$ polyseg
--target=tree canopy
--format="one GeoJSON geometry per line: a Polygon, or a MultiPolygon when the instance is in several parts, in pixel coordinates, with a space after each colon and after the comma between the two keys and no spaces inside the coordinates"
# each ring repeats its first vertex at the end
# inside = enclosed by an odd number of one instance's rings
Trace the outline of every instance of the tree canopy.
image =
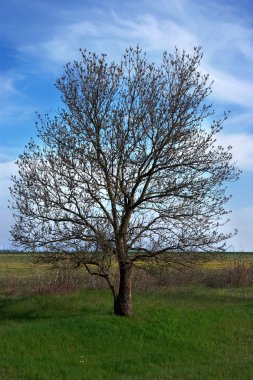
{"type": "Polygon", "coordinates": [[[176,49],[172,55],[165,51],[160,66],[149,62],[145,53],[138,47],[127,49],[119,63],[108,63],[106,56],[81,50],[81,61],[67,64],[63,75],[55,83],[62,96],[63,106],[55,117],[41,116],[37,125],[40,142],[30,141],[18,161],[19,175],[13,178],[12,194],[13,198],[12,206],[16,221],[12,231],[13,240],[26,250],[42,249],[50,251],[43,259],[54,263],[66,257],[76,266],[84,265],[89,272],[103,277],[107,280],[114,295],[115,312],[122,315],[131,314],[131,276],[133,265],[138,262],[153,261],[158,263],[160,257],[173,261],[171,252],[182,252],[189,253],[201,251],[223,251],[226,247],[226,240],[232,235],[221,232],[220,226],[226,222],[227,211],[224,207],[230,196],[226,194],[225,182],[237,180],[239,172],[232,162],[231,147],[223,148],[216,143],[216,136],[221,130],[226,116],[214,121],[214,110],[208,100],[212,85],[207,74],[203,74],[199,71],[202,55],[201,48],[195,48],[191,55],[176,49]],[[116,261],[120,284],[116,287],[112,280],[113,266],[116,261]]]}

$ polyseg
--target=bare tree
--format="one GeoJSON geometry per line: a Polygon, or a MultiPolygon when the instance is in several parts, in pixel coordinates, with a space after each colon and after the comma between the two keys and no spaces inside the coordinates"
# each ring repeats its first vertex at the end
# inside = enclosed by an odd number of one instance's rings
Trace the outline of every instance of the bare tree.
{"type": "Polygon", "coordinates": [[[107,63],[105,54],[100,56],[81,50],[82,61],[66,64],[64,75],[55,83],[61,93],[64,106],[53,119],[39,116],[38,133],[41,141],[38,146],[32,139],[18,160],[19,176],[13,178],[12,194],[13,198],[12,206],[16,221],[12,231],[12,239],[23,248],[28,250],[41,249],[49,251],[42,259],[54,263],[67,257],[76,266],[83,265],[90,274],[105,277],[113,293],[115,314],[130,315],[132,311],[131,290],[131,279],[133,267],[150,261],[174,264],[180,264],[173,252],[185,252],[192,259],[191,252],[221,251],[226,248],[225,240],[232,235],[219,232],[227,212],[223,207],[230,197],[225,194],[224,182],[237,180],[239,172],[231,161],[231,147],[224,149],[215,142],[216,134],[220,132],[227,114],[220,120],[212,121],[214,112],[207,99],[212,89],[208,75],[202,75],[199,71],[202,54],[201,49],[195,48],[192,55],[177,50],[172,54],[164,53],[160,67],[148,62],[146,55],[139,47],[127,49],[120,63],[107,63]],[[112,274],[118,271],[119,281],[115,286],[112,274]]]}

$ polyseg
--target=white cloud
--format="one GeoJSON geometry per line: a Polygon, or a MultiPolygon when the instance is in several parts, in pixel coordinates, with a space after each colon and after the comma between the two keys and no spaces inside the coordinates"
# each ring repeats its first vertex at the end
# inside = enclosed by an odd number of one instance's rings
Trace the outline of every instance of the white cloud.
{"type": "Polygon", "coordinates": [[[165,20],[160,20],[156,17],[148,13],[139,15],[133,18],[124,18],[112,11],[105,21],[97,20],[82,20],[75,23],[67,23],[63,26],[61,25],[56,33],[48,40],[42,41],[37,44],[23,45],[19,50],[26,53],[31,53],[42,59],[60,63],[64,63],[80,56],[77,49],[87,47],[100,53],[105,52],[109,53],[114,58],[119,52],[121,55],[126,47],[140,45],[146,50],[151,51],[156,51],[160,50],[159,57],[164,49],[173,49],[175,45],[183,49],[192,50],[192,47],[199,44],[198,38],[192,34],[190,29],[185,28],[169,18],[165,20]]]}
{"type": "Polygon", "coordinates": [[[239,168],[245,171],[253,171],[253,135],[244,133],[232,134],[229,135],[221,134],[217,137],[217,143],[225,147],[230,145],[233,147],[232,152],[233,156],[233,160],[236,161],[239,168]]]}
{"type": "Polygon", "coordinates": [[[17,161],[8,161],[10,162],[1,163],[0,161],[0,180],[7,179],[9,179],[10,178],[12,174],[16,174],[17,172],[17,165],[14,163],[17,161]]]}
{"type": "Polygon", "coordinates": [[[26,104],[20,104],[16,103],[13,99],[13,101],[8,101],[0,110],[0,127],[2,124],[5,129],[7,124],[12,124],[27,121],[33,114],[34,116],[35,108],[26,104]]]}
{"type": "Polygon", "coordinates": [[[11,176],[17,174],[18,170],[16,163],[15,165],[15,160],[10,162],[0,163],[0,205],[3,206],[7,205],[7,204],[9,197],[9,187],[11,183],[11,176]]]}
{"type": "Polygon", "coordinates": [[[24,77],[19,74],[13,72],[9,72],[4,74],[2,73],[0,73],[0,97],[1,101],[2,101],[8,97],[14,95],[18,94],[18,91],[15,86],[16,81],[23,79],[23,78],[24,77]]]}
{"type": "Polygon", "coordinates": [[[214,80],[213,90],[214,92],[214,97],[222,101],[233,103],[247,107],[253,109],[253,101],[252,103],[253,95],[253,82],[248,82],[250,81],[240,79],[233,75],[226,73],[221,70],[220,71],[216,70],[211,67],[209,67],[206,71],[210,73],[211,79],[214,80]]]}
{"type": "Polygon", "coordinates": [[[228,45],[233,45],[236,50],[245,56],[249,60],[253,61],[253,48],[252,43],[253,37],[253,33],[252,29],[238,22],[226,22],[221,26],[223,26],[221,31],[223,36],[224,34],[227,40],[221,39],[223,42],[223,46],[228,45]]]}
{"type": "Polygon", "coordinates": [[[136,18],[133,20],[126,20],[121,18],[114,13],[114,18],[118,29],[121,33],[122,36],[127,36],[130,43],[135,44],[139,43],[143,44],[144,48],[148,50],[161,50],[172,48],[176,45],[182,49],[188,49],[192,50],[192,47],[198,45],[198,38],[192,34],[190,30],[170,19],[160,20],[154,16],[149,14],[145,14],[136,18]]]}
{"type": "Polygon", "coordinates": [[[235,229],[238,229],[238,234],[232,238],[228,241],[228,245],[231,245],[231,250],[238,251],[253,252],[252,243],[253,219],[253,207],[245,207],[234,210],[230,217],[230,221],[229,221],[224,229],[231,232],[235,229]]]}
{"type": "Polygon", "coordinates": [[[6,146],[0,145],[0,179],[1,177],[1,164],[8,164],[8,166],[10,162],[14,162],[17,158],[20,153],[23,152],[24,148],[24,146],[6,146]]]}
{"type": "Polygon", "coordinates": [[[15,122],[19,122],[27,120],[31,115],[34,111],[34,109],[27,105],[27,100],[23,94],[22,90],[19,90],[17,85],[18,81],[23,80],[24,76],[18,73],[9,72],[4,74],[0,72],[0,100],[1,104],[0,111],[0,124],[4,125],[15,122]]]}
{"type": "Polygon", "coordinates": [[[83,40],[88,37],[89,38],[93,38],[98,36],[98,31],[95,25],[88,21],[85,21],[74,24],[68,25],[56,36],[52,39],[41,44],[42,51],[45,51],[50,59],[54,61],[61,62],[65,62],[69,59],[75,59],[79,54],[78,49],[83,46],[83,40]]]}
{"type": "Polygon", "coordinates": [[[13,79],[12,77],[8,75],[8,76],[0,74],[0,96],[6,95],[6,94],[15,92],[15,90],[13,84],[13,79]]]}
{"type": "Polygon", "coordinates": [[[9,232],[14,220],[13,219],[11,212],[7,207],[2,207],[0,204],[0,216],[2,223],[1,221],[0,228],[0,249],[9,249],[10,247],[10,243],[9,239],[10,237],[9,232]]]}
{"type": "Polygon", "coordinates": [[[0,228],[0,248],[9,248],[9,236],[8,232],[13,221],[12,214],[8,207],[8,201],[10,198],[9,188],[11,184],[11,175],[17,174],[17,166],[14,161],[10,161],[12,162],[0,163],[0,221],[1,219],[0,228]]]}
{"type": "Polygon", "coordinates": [[[252,109],[247,110],[244,112],[237,113],[231,112],[233,113],[229,116],[229,120],[228,122],[229,126],[230,126],[237,130],[245,130],[245,132],[248,128],[251,129],[253,125],[253,106],[252,109]]]}
{"type": "Polygon", "coordinates": [[[128,6],[126,14],[118,10],[114,11],[107,8],[99,14],[94,13],[92,19],[85,19],[83,10],[77,8],[75,21],[67,22],[55,26],[52,37],[34,44],[22,46],[20,50],[26,53],[31,53],[42,61],[47,62],[45,66],[53,71],[57,70],[55,64],[62,64],[79,57],[78,48],[84,47],[100,53],[105,52],[113,59],[122,53],[124,49],[130,45],[134,46],[138,43],[151,54],[151,59],[160,59],[161,53],[164,49],[172,50],[175,45],[182,49],[192,51],[193,46],[202,45],[205,54],[203,67],[211,74],[211,79],[215,79],[214,90],[214,96],[222,101],[235,103],[253,109],[252,101],[253,95],[253,83],[248,79],[252,70],[253,50],[252,46],[253,32],[251,28],[241,24],[230,7],[213,2],[204,6],[195,1],[162,1],[156,5],[156,12],[151,2],[142,2],[138,8],[135,4],[136,15],[128,6]],[[244,55],[245,61],[243,67],[238,67],[237,61],[244,55]],[[208,10],[213,17],[209,17],[208,10]],[[220,14],[223,9],[223,16],[220,14]]]}

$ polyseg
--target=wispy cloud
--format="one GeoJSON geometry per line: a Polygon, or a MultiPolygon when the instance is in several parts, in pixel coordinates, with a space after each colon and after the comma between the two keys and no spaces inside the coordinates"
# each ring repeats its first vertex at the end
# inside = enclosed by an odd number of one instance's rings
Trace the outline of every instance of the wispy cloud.
{"type": "Polygon", "coordinates": [[[16,174],[18,170],[14,160],[9,162],[1,163],[0,164],[0,205],[6,205],[9,197],[9,190],[11,175],[16,174]]]}
{"type": "Polygon", "coordinates": [[[2,96],[5,95],[15,92],[15,90],[13,84],[13,78],[10,77],[12,76],[1,75],[0,73],[0,97],[4,97],[2,96]]]}
{"type": "Polygon", "coordinates": [[[249,133],[253,133],[253,105],[251,108],[244,110],[239,113],[234,113],[233,111],[229,118],[228,125],[229,123],[229,129],[231,129],[231,131],[238,131],[242,130],[247,131],[247,129],[249,133]]]}
{"type": "Polygon", "coordinates": [[[234,161],[237,162],[238,167],[243,170],[253,172],[253,135],[244,133],[236,134],[227,134],[229,135],[221,134],[218,137],[218,143],[223,146],[227,146],[231,145],[233,147],[232,152],[234,161]]]}
{"type": "Polygon", "coordinates": [[[25,96],[22,92],[23,91],[18,89],[18,83],[25,79],[24,75],[14,72],[10,72],[6,73],[0,73],[0,100],[1,104],[0,113],[0,125],[5,126],[12,123],[26,120],[31,116],[32,108],[27,104],[27,100],[25,96]]]}
{"type": "Polygon", "coordinates": [[[234,210],[230,218],[229,223],[225,226],[225,230],[230,232],[234,230],[234,229],[238,229],[238,234],[229,241],[227,245],[231,244],[231,250],[238,251],[253,252],[252,245],[252,237],[253,215],[253,207],[244,207],[240,208],[234,210]]]}
{"type": "MultiPolygon", "coordinates": [[[[24,147],[25,146],[17,146],[17,145],[10,147],[12,146],[0,145],[0,180],[1,180],[3,173],[6,172],[6,168],[4,171],[1,165],[2,164],[8,164],[8,166],[10,162],[14,162],[17,158],[22,151],[23,153],[24,147]]],[[[10,166],[10,169],[13,169],[13,166],[10,166]]]]}
{"type": "MultiPolygon", "coordinates": [[[[43,61],[51,61],[56,62],[61,64],[67,62],[67,60],[71,60],[75,59],[78,55],[79,48],[83,46],[83,40],[86,38],[94,38],[99,36],[99,27],[87,20],[85,20],[72,24],[66,24],[65,26],[61,26],[57,32],[50,38],[44,41],[39,41],[35,44],[29,44],[21,46],[19,49],[20,52],[33,55],[40,59],[44,56],[43,61]]],[[[48,65],[45,66],[48,68],[48,65]]]]}
{"type": "Polygon", "coordinates": [[[4,220],[4,223],[1,223],[0,228],[0,249],[9,249],[10,247],[9,232],[13,223],[13,218],[11,213],[9,209],[5,206],[2,206],[0,203],[0,217],[3,222],[4,220]]]}
{"type": "Polygon", "coordinates": [[[78,49],[81,47],[87,47],[100,52],[109,52],[112,58],[123,53],[124,48],[139,44],[146,50],[154,52],[153,57],[154,59],[156,52],[159,52],[159,56],[164,49],[172,48],[176,45],[180,48],[184,48],[192,50],[192,47],[199,44],[199,40],[190,30],[179,25],[174,21],[169,19],[161,21],[156,17],[148,13],[142,15],[138,15],[134,18],[124,18],[115,12],[111,10],[106,21],[96,20],[81,20],[75,23],[66,23],[65,26],[61,26],[57,32],[48,39],[44,41],[40,41],[36,44],[30,44],[24,45],[19,48],[20,52],[33,54],[34,56],[60,63],[64,63],[68,60],[72,60],[78,56],[78,49]]]}
{"type": "Polygon", "coordinates": [[[253,108],[253,81],[252,83],[246,80],[239,79],[237,77],[227,73],[222,70],[218,71],[210,67],[206,70],[211,73],[211,76],[214,81],[214,87],[213,85],[214,94],[215,98],[226,102],[233,103],[244,106],[248,108],[253,108]]]}
{"type": "Polygon", "coordinates": [[[13,160],[8,162],[2,163],[0,163],[0,180],[3,180],[10,179],[12,174],[16,173],[17,171],[17,165],[15,164],[15,160],[13,160]]]}
{"type": "Polygon", "coordinates": [[[1,101],[9,97],[18,93],[15,84],[16,81],[22,79],[22,76],[19,74],[11,72],[7,72],[9,73],[0,73],[0,99],[1,101]]]}
{"type": "MultiPolygon", "coordinates": [[[[42,61],[47,61],[47,69],[52,61],[51,68],[55,70],[55,63],[61,65],[69,60],[73,60],[78,57],[78,48],[83,47],[100,52],[107,52],[112,59],[122,54],[124,48],[138,43],[151,54],[151,59],[160,59],[162,50],[167,49],[172,50],[174,46],[191,51],[194,46],[202,45],[205,55],[204,62],[207,69],[215,81],[215,95],[220,101],[232,102],[252,108],[253,80],[252,68],[253,52],[253,28],[242,24],[230,7],[220,6],[215,2],[207,3],[205,7],[195,0],[189,1],[173,1],[169,2],[163,1],[157,4],[157,11],[152,13],[152,2],[141,2],[137,14],[132,14],[130,3],[123,16],[114,3],[111,8],[104,10],[99,16],[95,13],[91,19],[86,19],[83,10],[79,12],[81,17],[76,16],[76,22],[66,20],[65,24],[61,23],[58,28],[54,28],[52,36],[31,44],[27,44],[20,47],[20,51],[31,54],[42,61]],[[237,67],[236,59],[245,60],[243,67],[237,67]],[[248,82],[251,74],[252,82],[248,82]],[[211,15],[207,14],[209,8],[211,15]],[[220,11],[223,10],[222,17],[220,11]]],[[[78,8],[75,15],[78,15],[78,8]]]]}
{"type": "Polygon", "coordinates": [[[18,168],[14,161],[10,161],[8,162],[0,162],[0,219],[2,222],[0,225],[0,249],[9,246],[9,232],[11,224],[13,223],[13,219],[11,211],[8,208],[8,201],[10,197],[9,188],[11,184],[11,175],[17,174],[18,168]]]}
{"type": "Polygon", "coordinates": [[[162,50],[172,48],[176,45],[182,49],[188,49],[192,50],[193,46],[199,45],[199,39],[187,28],[174,22],[172,19],[160,20],[156,17],[147,13],[138,17],[133,20],[127,20],[120,17],[113,11],[113,16],[119,32],[127,37],[130,43],[141,43],[145,49],[152,51],[159,51],[160,54],[162,50]]]}
{"type": "Polygon", "coordinates": [[[10,128],[10,125],[16,123],[22,123],[29,120],[34,113],[34,108],[26,104],[22,105],[23,104],[17,104],[16,102],[12,101],[7,101],[9,102],[5,102],[4,106],[0,111],[0,129],[3,128],[10,128]]]}

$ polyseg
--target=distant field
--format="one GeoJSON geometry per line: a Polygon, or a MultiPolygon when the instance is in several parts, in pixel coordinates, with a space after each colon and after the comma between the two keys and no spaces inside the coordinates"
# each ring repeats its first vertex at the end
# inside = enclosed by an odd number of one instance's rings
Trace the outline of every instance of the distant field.
{"type": "MultiPolygon", "coordinates": [[[[47,265],[42,265],[36,266],[33,264],[31,255],[18,253],[12,254],[9,253],[5,254],[0,254],[0,278],[9,274],[11,275],[14,274],[18,276],[33,276],[34,272],[39,270],[41,271],[45,270],[50,267],[47,265]]],[[[239,259],[246,264],[253,265],[253,253],[226,253],[221,258],[214,255],[214,259],[202,265],[203,268],[210,269],[222,269],[228,267],[234,262],[239,259]]]]}
{"type": "MultiPolygon", "coordinates": [[[[23,280],[23,282],[27,281],[43,276],[43,275],[48,276],[50,265],[46,264],[41,265],[37,265],[33,264],[33,260],[31,255],[18,253],[12,254],[0,254],[0,286],[1,282],[5,282],[9,279],[16,280],[23,280]]],[[[196,269],[208,273],[214,271],[218,273],[222,270],[228,269],[233,267],[239,264],[253,269],[253,253],[227,253],[221,256],[214,255],[213,259],[203,264],[196,266],[196,269]]],[[[78,273],[83,275],[85,271],[84,271],[83,267],[78,273]]],[[[252,272],[252,282],[253,280],[253,270],[252,272]]],[[[0,288],[0,295],[1,293],[1,286],[0,288]]]]}
{"type": "Polygon", "coordinates": [[[47,266],[43,265],[44,266],[36,266],[33,264],[31,256],[26,254],[18,254],[20,253],[11,254],[7,253],[9,254],[0,254],[0,277],[10,276],[14,275],[20,277],[26,277],[33,276],[36,271],[46,269],[47,266]]]}
{"type": "Polygon", "coordinates": [[[229,267],[230,265],[239,260],[248,265],[253,265],[253,253],[248,252],[250,253],[227,253],[222,256],[222,259],[215,259],[208,262],[203,265],[204,268],[209,269],[221,269],[229,267]]]}

